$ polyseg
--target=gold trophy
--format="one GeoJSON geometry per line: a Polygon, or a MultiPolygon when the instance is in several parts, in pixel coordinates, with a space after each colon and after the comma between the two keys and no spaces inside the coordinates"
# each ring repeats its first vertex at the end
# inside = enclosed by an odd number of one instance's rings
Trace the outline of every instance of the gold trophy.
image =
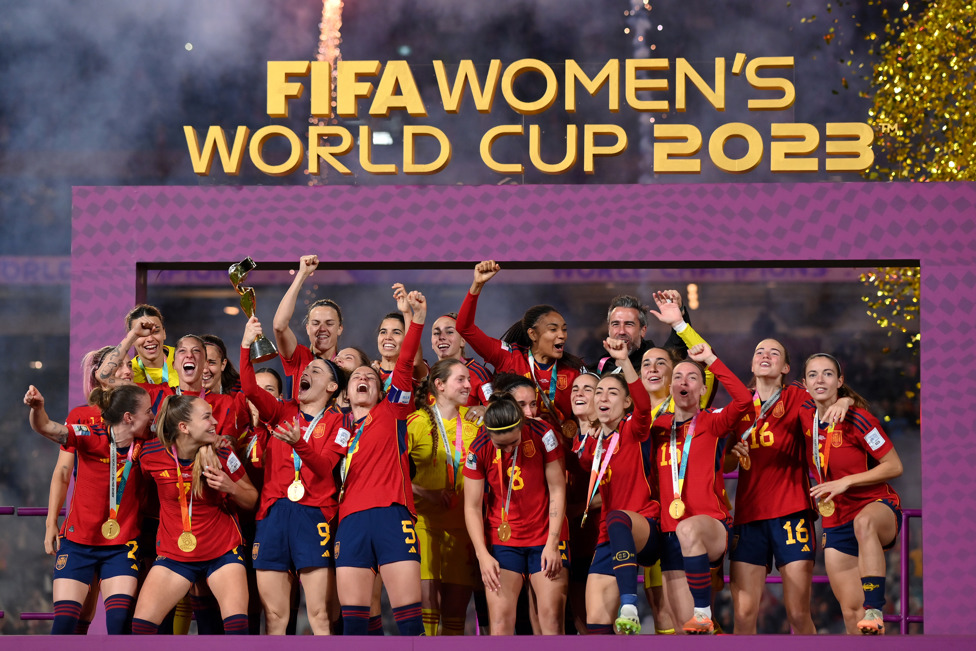
{"type": "MultiPolygon", "coordinates": [[[[239,263],[231,265],[228,272],[231,283],[241,298],[240,304],[243,311],[248,318],[254,316],[256,307],[255,288],[242,286],[249,272],[257,267],[252,258],[248,257],[239,263]]],[[[272,359],[277,356],[278,352],[274,343],[263,335],[259,335],[250,346],[250,358],[252,362],[259,363],[272,359]]]]}

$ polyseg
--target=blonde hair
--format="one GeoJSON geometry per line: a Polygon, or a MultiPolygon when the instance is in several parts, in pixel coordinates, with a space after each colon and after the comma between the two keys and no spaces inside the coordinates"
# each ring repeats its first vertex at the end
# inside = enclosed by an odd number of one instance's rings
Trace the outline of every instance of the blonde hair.
{"type": "MultiPolygon", "coordinates": [[[[202,398],[184,395],[172,395],[166,397],[159,409],[155,422],[156,436],[165,447],[170,448],[174,446],[179,435],[178,424],[187,423],[191,420],[194,401],[202,398]]],[[[202,497],[204,485],[203,470],[205,466],[219,467],[220,463],[215,450],[212,445],[207,444],[198,449],[192,465],[192,486],[193,494],[197,497],[202,497]]]]}

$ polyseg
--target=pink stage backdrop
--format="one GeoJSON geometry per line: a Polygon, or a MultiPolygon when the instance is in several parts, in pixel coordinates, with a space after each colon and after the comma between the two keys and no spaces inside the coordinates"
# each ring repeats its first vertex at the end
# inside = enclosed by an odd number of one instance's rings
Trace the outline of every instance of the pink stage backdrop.
{"type": "MultiPolygon", "coordinates": [[[[714,263],[769,263],[919,260],[922,267],[923,525],[925,633],[976,636],[969,598],[976,581],[976,566],[970,561],[976,534],[976,497],[972,488],[976,462],[972,431],[976,418],[976,355],[973,351],[976,283],[976,184],[846,183],[607,186],[213,187],[77,187],[73,202],[71,367],[86,351],[118,340],[124,335],[121,320],[135,300],[137,263],[236,262],[249,255],[258,262],[293,262],[310,248],[339,263],[397,263],[424,266],[493,258],[509,262],[602,263],[671,267],[690,261],[697,267],[714,263]]],[[[72,396],[79,399],[79,378],[72,377],[72,396]]]]}

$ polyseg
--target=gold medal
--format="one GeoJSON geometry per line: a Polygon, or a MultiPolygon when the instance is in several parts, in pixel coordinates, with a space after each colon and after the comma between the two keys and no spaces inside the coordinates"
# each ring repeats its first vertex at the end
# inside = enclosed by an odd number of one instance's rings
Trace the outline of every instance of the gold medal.
{"type": "Polygon", "coordinates": [[[106,520],[101,527],[101,532],[104,538],[111,540],[115,539],[120,533],[120,526],[117,520],[113,518],[106,520]]]}
{"type": "Polygon", "coordinates": [[[502,522],[497,529],[498,537],[501,542],[507,542],[511,537],[511,528],[508,522],[502,522]]]}
{"type": "Polygon", "coordinates": [[[751,461],[749,456],[744,457],[740,458],[739,463],[740,468],[747,471],[751,468],[751,461]]]}
{"type": "Polygon", "coordinates": [[[561,428],[563,436],[568,439],[572,439],[577,434],[578,430],[578,426],[576,422],[572,420],[568,420],[563,422],[561,428]]]}
{"type": "Polygon", "coordinates": [[[195,535],[190,532],[183,531],[178,538],[178,546],[181,551],[186,552],[191,552],[197,547],[197,541],[195,535]]]}
{"type": "Polygon", "coordinates": [[[820,500],[818,503],[818,509],[821,515],[825,517],[829,517],[833,515],[835,511],[836,506],[834,502],[825,500],[820,500]]]}
{"type": "Polygon", "coordinates": [[[672,518],[676,520],[680,519],[684,516],[686,509],[684,502],[679,498],[675,498],[671,503],[669,507],[669,513],[672,518]]]}
{"type": "Polygon", "coordinates": [[[305,489],[301,481],[296,479],[289,486],[287,490],[287,496],[290,501],[297,502],[303,498],[305,494],[305,489]]]}

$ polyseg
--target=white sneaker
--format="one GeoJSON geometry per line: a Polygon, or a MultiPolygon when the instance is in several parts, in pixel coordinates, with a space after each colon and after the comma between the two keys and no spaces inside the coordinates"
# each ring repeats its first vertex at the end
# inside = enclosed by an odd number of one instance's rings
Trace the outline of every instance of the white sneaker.
{"type": "Polygon", "coordinates": [[[620,607],[617,619],[615,621],[614,627],[617,634],[632,635],[640,634],[641,626],[638,611],[635,605],[629,604],[625,604],[620,607]]]}

